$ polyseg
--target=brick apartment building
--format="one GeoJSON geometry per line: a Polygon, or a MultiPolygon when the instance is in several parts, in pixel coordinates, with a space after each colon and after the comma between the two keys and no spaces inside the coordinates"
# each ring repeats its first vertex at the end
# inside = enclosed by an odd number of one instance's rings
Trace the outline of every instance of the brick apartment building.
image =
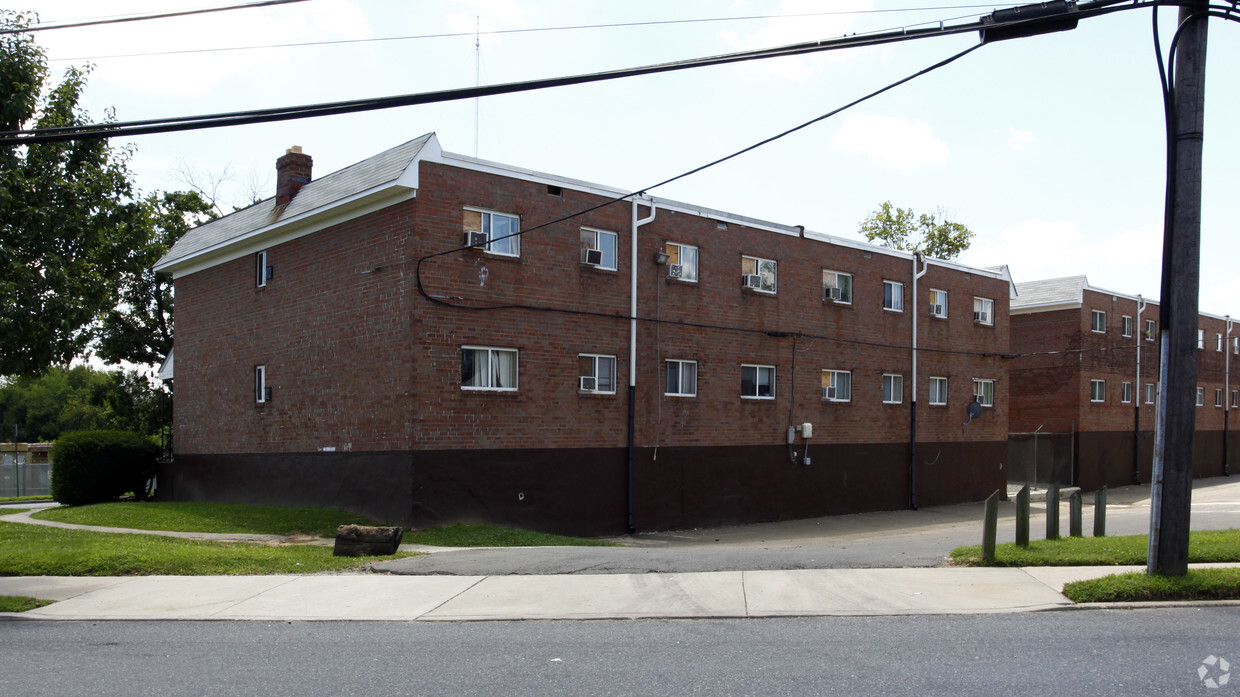
{"type": "MultiPolygon", "coordinates": [[[[1008,365],[1011,394],[1009,420],[1013,435],[1013,480],[1072,482],[1087,489],[1151,481],[1156,398],[1159,387],[1159,305],[1155,302],[1090,286],[1085,275],[1017,284],[1018,297],[1011,302],[1011,351],[1019,356],[1008,365]],[[1037,475],[1032,470],[1032,433],[1038,433],[1037,475]]],[[[1229,374],[1232,363],[1240,359],[1240,332],[1233,331],[1228,317],[1200,314],[1198,342],[1199,355],[1194,466],[1195,477],[1218,476],[1235,467],[1240,460],[1228,436],[1230,410],[1240,407],[1240,392],[1229,374]]]]}
{"type": "Polygon", "coordinates": [[[416,526],[473,520],[554,531],[596,534],[770,520],[978,500],[1005,485],[1009,412],[1006,367],[1010,281],[1008,273],[931,260],[809,231],[443,152],[431,133],[322,178],[312,179],[310,158],[295,148],[278,160],[277,197],[200,226],[184,237],[155,268],[175,278],[177,301],[175,361],[175,459],[160,481],[163,497],[290,505],[336,505],[416,526]],[[976,394],[985,407],[977,420],[965,415],[976,394]]]}

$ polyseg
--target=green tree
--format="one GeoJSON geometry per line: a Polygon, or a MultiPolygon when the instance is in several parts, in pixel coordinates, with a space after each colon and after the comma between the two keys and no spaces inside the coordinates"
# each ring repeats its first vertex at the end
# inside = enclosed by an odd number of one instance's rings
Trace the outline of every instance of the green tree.
{"type": "Polygon", "coordinates": [[[51,368],[43,375],[36,377],[24,376],[0,381],[0,440],[15,439],[30,442],[55,440],[63,433],[84,430],[119,429],[150,436],[160,434],[170,423],[171,395],[162,384],[153,384],[137,371],[100,371],[87,366],[75,366],[69,369],[51,368]]]}
{"type": "Polygon", "coordinates": [[[893,207],[891,201],[882,203],[878,210],[873,212],[861,223],[860,231],[870,243],[876,241],[884,247],[918,253],[924,256],[948,260],[955,259],[970,246],[974,233],[962,224],[947,220],[943,209],[939,208],[934,214],[916,214],[913,210],[893,207]]]}

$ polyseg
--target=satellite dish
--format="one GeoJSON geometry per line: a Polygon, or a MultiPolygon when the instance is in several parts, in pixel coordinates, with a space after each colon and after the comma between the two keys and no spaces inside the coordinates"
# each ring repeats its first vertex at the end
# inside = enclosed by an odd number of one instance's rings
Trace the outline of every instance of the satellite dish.
{"type": "Polygon", "coordinates": [[[979,402],[975,401],[970,403],[966,406],[966,411],[970,421],[980,417],[983,412],[983,407],[979,402]]]}

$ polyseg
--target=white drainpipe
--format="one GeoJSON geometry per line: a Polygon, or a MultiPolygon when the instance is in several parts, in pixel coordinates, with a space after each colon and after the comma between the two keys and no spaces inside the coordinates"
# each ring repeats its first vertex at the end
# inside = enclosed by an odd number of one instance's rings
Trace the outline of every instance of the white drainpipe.
{"type": "Polygon", "coordinates": [[[639,220],[638,215],[639,196],[634,196],[631,200],[631,292],[630,321],[630,340],[628,425],[627,430],[627,528],[630,533],[635,532],[634,516],[635,468],[634,458],[635,444],[635,413],[637,358],[638,275],[638,228],[651,222],[656,218],[656,205],[653,199],[645,199],[650,208],[650,216],[639,220]]]}

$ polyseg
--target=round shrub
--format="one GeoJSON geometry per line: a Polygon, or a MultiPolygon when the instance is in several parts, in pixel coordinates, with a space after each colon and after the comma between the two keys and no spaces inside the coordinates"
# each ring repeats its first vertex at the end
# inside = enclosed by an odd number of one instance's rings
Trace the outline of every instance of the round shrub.
{"type": "Polygon", "coordinates": [[[162,451],[158,446],[138,434],[121,431],[81,431],[64,434],[54,442],[52,456],[51,493],[57,502],[67,505],[84,505],[111,500],[129,492],[144,493],[148,479],[154,474],[156,460],[162,451]]]}

